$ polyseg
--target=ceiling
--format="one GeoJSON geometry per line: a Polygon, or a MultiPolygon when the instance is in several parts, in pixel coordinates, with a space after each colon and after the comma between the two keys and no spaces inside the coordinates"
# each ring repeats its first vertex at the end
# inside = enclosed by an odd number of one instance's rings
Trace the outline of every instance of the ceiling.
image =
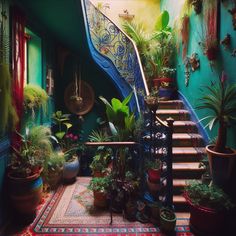
{"type": "Polygon", "coordinates": [[[41,31],[48,33],[53,36],[59,41],[63,43],[68,46],[68,47],[85,55],[88,49],[87,45],[84,25],[81,5],[80,0],[16,0],[15,2],[24,10],[28,19],[30,19],[29,23],[35,25],[41,31]]]}

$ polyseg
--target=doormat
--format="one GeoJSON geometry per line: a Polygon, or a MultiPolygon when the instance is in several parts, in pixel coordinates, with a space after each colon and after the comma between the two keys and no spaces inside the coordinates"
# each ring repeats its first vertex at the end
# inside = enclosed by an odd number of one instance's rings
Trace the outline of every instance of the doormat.
{"type": "MultiPolygon", "coordinates": [[[[87,187],[91,179],[90,177],[78,177],[76,183],[69,185],[64,185],[58,188],[56,192],[52,193],[50,197],[45,202],[39,211],[34,221],[25,231],[18,235],[26,236],[35,235],[68,235],[93,236],[97,235],[102,236],[124,236],[128,235],[131,236],[135,235],[144,236],[151,236],[166,235],[161,233],[160,229],[152,224],[143,224],[139,222],[130,222],[123,218],[122,214],[117,214],[113,213],[113,224],[110,226],[110,215],[108,210],[99,210],[93,207],[93,194],[87,187]]],[[[184,236],[193,235],[190,231],[188,224],[183,225],[189,220],[184,218],[178,218],[177,220],[176,233],[173,235],[184,236]]]]}

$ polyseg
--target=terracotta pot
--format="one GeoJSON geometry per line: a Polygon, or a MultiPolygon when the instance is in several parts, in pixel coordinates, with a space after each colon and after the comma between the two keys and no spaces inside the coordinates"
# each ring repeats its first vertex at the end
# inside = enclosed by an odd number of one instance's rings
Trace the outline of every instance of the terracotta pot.
{"type": "Polygon", "coordinates": [[[236,154],[236,150],[235,150],[228,148],[229,152],[230,153],[220,153],[213,151],[214,149],[214,145],[208,145],[207,147],[206,145],[206,150],[208,157],[210,170],[212,177],[214,185],[215,184],[221,187],[225,185],[230,180],[232,173],[233,168],[235,164],[236,154]]]}
{"type": "Polygon", "coordinates": [[[170,232],[174,231],[176,224],[176,218],[175,214],[172,210],[164,208],[160,210],[160,221],[161,229],[166,232],[170,232]],[[170,212],[168,213],[174,217],[172,219],[168,219],[164,217],[163,212],[165,211],[170,212]]]}
{"type": "Polygon", "coordinates": [[[218,48],[216,47],[211,47],[206,50],[206,55],[209,61],[213,61],[217,59],[218,52],[218,48]]]}
{"type": "Polygon", "coordinates": [[[190,226],[192,226],[194,230],[200,233],[211,234],[218,233],[224,228],[224,224],[226,216],[227,215],[223,212],[217,212],[213,209],[208,208],[200,206],[194,205],[193,204],[191,200],[188,196],[185,192],[184,196],[187,202],[190,207],[190,226]]]}
{"type": "Polygon", "coordinates": [[[21,214],[27,215],[31,215],[36,213],[36,209],[42,198],[43,181],[42,180],[39,173],[33,175],[25,178],[14,177],[13,172],[9,172],[7,178],[8,176],[7,182],[8,180],[9,193],[9,197],[11,204],[16,211],[21,214]]]}
{"type": "Polygon", "coordinates": [[[152,195],[156,195],[161,188],[161,186],[160,182],[158,183],[152,183],[147,176],[147,182],[148,188],[149,190],[152,195]]]}
{"type": "Polygon", "coordinates": [[[107,205],[107,194],[106,194],[102,192],[96,191],[92,192],[94,193],[94,206],[101,208],[105,208],[107,205]]]}
{"type": "Polygon", "coordinates": [[[161,169],[154,169],[150,168],[152,169],[148,169],[148,177],[149,181],[153,183],[157,183],[160,182],[161,169]]]}
{"type": "Polygon", "coordinates": [[[94,171],[93,173],[93,177],[105,177],[106,176],[106,172],[94,171]]]}

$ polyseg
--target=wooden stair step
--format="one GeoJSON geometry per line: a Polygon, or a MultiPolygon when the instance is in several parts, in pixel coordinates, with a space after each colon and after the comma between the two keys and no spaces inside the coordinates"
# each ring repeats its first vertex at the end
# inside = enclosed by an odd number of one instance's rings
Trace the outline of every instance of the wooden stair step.
{"type": "Polygon", "coordinates": [[[173,136],[173,147],[177,147],[181,146],[191,147],[202,146],[204,145],[202,136],[196,133],[174,133],[173,136]]]}
{"type": "Polygon", "coordinates": [[[188,110],[182,109],[158,109],[156,113],[157,115],[160,119],[165,120],[170,117],[174,119],[175,120],[189,120],[190,114],[188,110]]]}
{"type": "Polygon", "coordinates": [[[163,101],[159,101],[159,109],[181,109],[185,106],[184,105],[182,100],[165,100],[163,101]]]}
{"type": "MultiPolygon", "coordinates": [[[[173,161],[176,162],[193,162],[200,161],[202,158],[206,153],[206,151],[204,147],[174,147],[172,148],[173,156],[173,161]]],[[[163,152],[162,148],[157,151],[157,157],[161,157],[163,152]]]]}
{"type": "Polygon", "coordinates": [[[196,123],[192,121],[174,121],[173,126],[173,132],[176,133],[193,133],[198,131],[197,128],[196,123]]]}
{"type": "Polygon", "coordinates": [[[185,186],[187,185],[187,181],[191,181],[194,179],[173,179],[173,190],[174,194],[182,194],[185,186]]]}
{"type": "Polygon", "coordinates": [[[199,162],[180,162],[178,163],[173,163],[173,178],[180,179],[200,179],[202,174],[204,173],[205,169],[203,168],[199,168],[199,162]]]}
{"type": "Polygon", "coordinates": [[[189,225],[190,215],[190,213],[188,212],[175,212],[177,220],[176,225],[179,226],[184,226],[189,225]]]}
{"type": "Polygon", "coordinates": [[[185,199],[182,195],[174,195],[173,198],[173,203],[175,207],[176,212],[177,211],[184,212],[188,211],[188,207],[187,203],[185,199]]]}

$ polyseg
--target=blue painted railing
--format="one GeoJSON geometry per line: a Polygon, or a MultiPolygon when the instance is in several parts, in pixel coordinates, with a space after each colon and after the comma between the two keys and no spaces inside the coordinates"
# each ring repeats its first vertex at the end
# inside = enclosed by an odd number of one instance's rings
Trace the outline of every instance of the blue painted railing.
{"type": "Polygon", "coordinates": [[[83,10],[86,33],[88,43],[91,54],[94,60],[103,70],[107,72],[123,97],[126,97],[129,93],[133,91],[135,96],[133,96],[130,107],[137,112],[144,109],[144,95],[149,94],[148,90],[140,59],[135,43],[117,26],[99,10],[88,0],[81,0],[83,10]],[[138,92],[142,90],[142,94],[138,92]]]}

